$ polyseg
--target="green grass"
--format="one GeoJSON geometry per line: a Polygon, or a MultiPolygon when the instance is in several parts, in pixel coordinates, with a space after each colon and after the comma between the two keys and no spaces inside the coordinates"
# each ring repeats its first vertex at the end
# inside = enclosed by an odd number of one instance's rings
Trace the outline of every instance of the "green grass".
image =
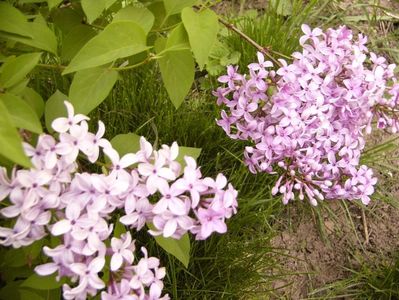
{"type": "Polygon", "coordinates": [[[362,267],[355,269],[347,269],[352,274],[346,279],[340,280],[325,286],[312,292],[309,299],[334,299],[346,297],[348,299],[363,299],[388,300],[399,299],[399,256],[397,253],[393,258],[384,260],[382,259],[377,261],[373,264],[359,257],[358,259],[362,267]]]}

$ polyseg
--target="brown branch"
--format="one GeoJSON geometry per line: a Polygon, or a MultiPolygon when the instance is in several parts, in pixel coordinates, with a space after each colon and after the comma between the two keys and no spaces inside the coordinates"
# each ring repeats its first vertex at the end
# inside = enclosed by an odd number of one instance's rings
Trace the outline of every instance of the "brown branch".
{"type": "Polygon", "coordinates": [[[228,29],[238,34],[240,37],[246,41],[271,60],[279,66],[281,66],[281,63],[273,57],[270,53],[271,52],[270,47],[265,47],[260,45],[248,36],[235,26],[231,23],[227,22],[221,18],[219,16],[219,22],[225,26],[228,29]]]}
{"type": "MultiPolygon", "coordinates": [[[[285,57],[287,56],[272,50],[270,46],[262,46],[248,36],[239,29],[233,24],[226,21],[218,15],[218,21],[226,27],[227,29],[232,31],[239,35],[240,37],[246,41],[264,55],[271,60],[276,64],[281,67],[282,66],[280,62],[273,57],[270,53],[270,52],[274,52],[276,54],[285,57]]],[[[194,4],[193,8],[197,10],[201,9],[202,8],[194,4]]]]}

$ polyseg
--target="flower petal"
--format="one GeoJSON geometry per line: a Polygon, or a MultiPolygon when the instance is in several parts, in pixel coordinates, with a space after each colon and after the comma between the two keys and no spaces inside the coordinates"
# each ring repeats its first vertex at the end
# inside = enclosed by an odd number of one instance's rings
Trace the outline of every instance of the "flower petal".
{"type": "Polygon", "coordinates": [[[51,233],[56,236],[62,235],[70,231],[72,227],[71,228],[71,224],[69,220],[63,219],[54,224],[51,229],[51,233]]]}

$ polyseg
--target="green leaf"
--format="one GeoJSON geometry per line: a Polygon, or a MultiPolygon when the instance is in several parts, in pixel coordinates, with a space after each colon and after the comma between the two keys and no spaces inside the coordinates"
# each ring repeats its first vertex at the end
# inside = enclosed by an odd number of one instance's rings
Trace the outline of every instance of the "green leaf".
{"type": "MultiPolygon", "coordinates": [[[[165,238],[162,236],[153,236],[159,246],[161,246],[164,250],[172,255],[178,259],[187,268],[189,263],[190,255],[190,241],[187,233],[182,236],[181,240],[177,240],[172,238],[165,238]]],[[[147,225],[151,230],[155,230],[154,225],[147,223],[147,225]]]]}
{"type": "Polygon", "coordinates": [[[53,32],[47,26],[43,21],[42,17],[39,14],[33,22],[29,22],[29,31],[32,38],[29,38],[21,36],[9,34],[1,34],[4,38],[8,39],[28,45],[32,47],[44,50],[52,53],[57,55],[57,40],[53,32]]]}
{"type": "Polygon", "coordinates": [[[39,3],[46,2],[45,0],[19,0],[18,3],[21,4],[35,3],[39,3]]]}
{"type": "Polygon", "coordinates": [[[64,0],[47,0],[48,5],[50,10],[55,7],[59,7],[57,6],[64,0]]]}
{"type": "Polygon", "coordinates": [[[25,78],[26,75],[36,66],[40,59],[41,53],[28,53],[30,54],[25,54],[9,60],[2,66],[2,72],[0,76],[0,83],[4,88],[8,88],[12,86],[20,81],[25,78]]]}
{"type": "Polygon", "coordinates": [[[8,33],[23,36],[28,38],[32,37],[30,30],[29,25],[26,18],[24,14],[14,7],[6,2],[0,2],[0,30],[8,33]]]}
{"type": "Polygon", "coordinates": [[[220,64],[224,66],[233,65],[237,64],[238,63],[241,56],[241,53],[237,51],[234,51],[225,56],[220,59],[220,64]]]}
{"type": "Polygon", "coordinates": [[[199,12],[194,12],[192,8],[185,8],[182,12],[182,20],[188,34],[191,47],[195,57],[201,70],[207,62],[209,55],[214,44],[216,42],[219,25],[218,20],[216,13],[209,9],[205,9],[199,12]]]}
{"type": "Polygon", "coordinates": [[[136,22],[147,34],[151,29],[154,23],[154,16],[151,12],[151,11],[144,7],[139,7],[127,6],[119,11],[114,17],[114,21],[123,20],[136,22]]]}
{"type": "Polygon", "coordinates": [[[29,79],[27,78],[26,78],[8,89],[8,92],[12,94],[18,95],[26,88],[28,83],[29,83],[29,79]]]}
{"type": "Polygon", "coordinates": [[[14,126],[10,115],[5,105],[0,100],[0,141],[1,139],[0,148],[0,154],[16,163],[21,165],[25,167],[30,167],[31,163],[24,153],[22,146],[22,141],[17,131],[14,126]]]}
{"type": "Polygon", "coordinates": [[[78,24],[71,29],[65,37],[62,44],[61,57],[62,61],[70,61],[88,41],[98,33],[92,28],[81,24],[78,24]]]}
{"type": "Polygon", "coordinates": [[[194,80],[195,68],[194,60],[190,51],[188,50],[182,50],[178,51],[168,51],[163,54],[162,58],[158,59],[158,63],[160,68],[161,74],[165,87],[172,102],[177,109],[180,106],[191,87],[194,80]]]}
{"type": "Polygon", "coordinates": [[[19,128],[26,129],[30,131],[38,134],[42,133],[42,127],[40,121],[38,117],[32,108],[23,100],[18,96],[7,93],[5,94],[0,94],[0,99],[7,109],[15,126],[19,128]]]}
{"type": "Polygon", "coordinates": [[[35,112],[39,119],[40,118],[41,118],[44,112],[44,107],[45,105],[43,99],[40,94],[38,94],[35,90],[31,89],[33,88],[25,87],[19,95],[27,104],[31,106],[31,107],[35,112]]]}
{"type": "MultiPolygon", "coordinates": [[[[84,15],[82,11],[76,9],[72,9],[68,7],[63,7],[55,9],[51,12],[51,17],[58,29],[60,29],[64,36],[65,36],[74,28],[78,25],[82,25],[83,19],[84,19],[84,15]]],[[[90,27],[87,24],[86,27],[90,27]]]]}
{"type": "Polygon", "coordinates": [[[36,241],[30,245],[22,248],[23,251],[28,261],[31,261],[38,257],[42,250],[44,242],[44,239],[42,239],[36,241]]]}
{"type": "Polygon", "coordinates": [[[113,87],[118,77],[118,73],[117,71],[102,67],[94,68],[78,71],[75,75],[70,87],[69,96],[70,101],[74,106],[76,112],[84,114],[87,114],[95,108],[106,98],[113,87]]]}
{"type": "Polygon", "coordinates": [[[67,116],[67,112],[65,106],[64,101],[68,100],[68,97],[64,94],[57,90],[47,101],[45,105],[45,119],[46,127],[49,132],[54,132],[54,131],[51,126],[53,120],[59,117],[63,117],[67,116]]]}
{"type": "Polygon", "coordinates": [[[171,32],[167,40],[160,38],[156,41],[156,52],[162,56],[158,61],[158,62],[165,87],[172,102],[177,109],[180,106],[191,87],[194,80],[195,66],[193,58],[190,51],[186,49],[188,45],[188,37],[183,25],[179,25],[171,32]]]}
{"type": "Polygon", "coordinates": [[[20,299],[23,300],[47,300],[44,297],[36,293],[31,290],[25,289],[19,289],[20,299]]]}
{"type": "Polygon", "coordinates": [[[73,72],[106,64],[120,58],[127,57],[139,53],[148,49],[146,45],[146,35],[142,28],[134,22],[126,21],[118,21],[110,24],[99,34],[87,42],[72,60],[68,67],[64,70],[63,75],[73,72]]]}
{"type": "Polygon", "coordinates": [[[126,233],[127,231],[125,225],[124,225],[119,221],[119,217],[118,215],[117,221],[116,221],[113,233],[113,237],[120,238],[121,234],[126,233]]]}
{"type": "Polygon", "coordinates": [[[181,24],[172,30],[166,42],[165,49],[165,51],[180,50],[189,50],[190,48],[188,36],[183,24],[181,24]]]}
{"type": "Polygon", "coordinates": [[[8,267],[2,266],[1,269],[2,270],[1,275],[3,282],[10,282],[14,281],[17,278],[26,278],[30,276],[33,273],[31,269],[30,269],[25,265],[21,267],[8,267]]]}
{"type": "Polygon", "coordinates": [[[104,9],[106,8],[106,4],[105,0],[94,0],[96,1],[90,0],[82,0],[81,2],[82,8],[86,15],[89,23],[91,23],[99,17],[104,9]]]}
{"type": "Polygon", "coordinates": [[[28,262],[26,255],[22,248],[18,248],[16,249],[10,248],[6,253],[2,259],[2,265],[9,267],[19,267],[26,266],[28,262]]]}
{"type": "Polygon", "coordinates": [[[181,12],[183,8],[190,6],[192,6],[197,3],[197,0],[164,0],[164,4],[167,17],[168,16],[172,16],[170,15],[176,14],[181,12]]]}
{"type": "Polygon", "coordinates": [[[3,300],[18,300],[20,299],[18,289],[21,282],[19,279],[18,281],[8,282],[7,285],[6,285],[0,289],[0,299],[3,300]]]}
{"type": "Polygon", "coordinates": [[[22,281],[21,287],[26,287],[35,289],[40,290],[50,290],[55,289],[61,287],[64,282],[64,280],[57,281],[56,279],[56,275],[45,276],[41,276],[35,273],[34,273],[23,282],[22,281]]]}
{"type": "Polygon", "coordinates": [[[111,7],[117,0],[105,0],[105,8],[107,9],[111,7]]]}
{"type": "Polygon", "coordinates": [[[120,134],[116,136],[110,141],[115,150],[119,153],[120,157],[128,153],[134,153],[140,150],[140,136],[137,135],[133,133],[129,133],[125,134],[120,134]]]}
{"type": "Polygon", "coordinates": [[[183,166],[187,165],[186,164],[184,158],[184,156],[189,156],[194,158],[195,160],[200,156],[202,148],[197,148],[189,147],[179,146],[179,154],[176,160],[177,161],[183,166]]]}

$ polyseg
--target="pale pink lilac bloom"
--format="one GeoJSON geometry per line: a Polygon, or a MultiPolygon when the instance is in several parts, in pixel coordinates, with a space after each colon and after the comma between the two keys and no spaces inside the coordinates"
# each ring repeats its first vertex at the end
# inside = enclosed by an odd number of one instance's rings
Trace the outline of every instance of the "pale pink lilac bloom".
{"type": "MultiPolygon", "coordinates": [[[[75,115],[71,103],[65,102],[69,117],[54,119],[53,128],[59,135],[59,141],[47,134],[40,135],[36,147],[24,143],[24,149],[34,165],[30,170],[14,169],[9,177],[5,168],[0,168],[0,200],[7,205],[0,212],[7,219],[15,220],[12,227],[0,227],[0,245],[17,248],[29,245],[49,234],[60,238],[61,243],[53,248],[45,246],[42,251],[51,259],[46,263],[35,268],[37,274],[45,276],[55,273],[58,280],[67,276],[71,283],[63,286],[63,299],[83,299],[101,293],[102,299],[169,299],[168,295],[162,296],[165,268],[159,268],[159,259],[148,256],[147,251],[143,246],[144,258],[136,259],[134,242],[130,233],[122,234],[120,238],[114,236],[114,216],[124,226],[138,231],[151,222],[155,228],[148,233],[178,239],[188,232],[195,234],[197,239],[205,239],[213,232],[225,233],[225,221],[237,212],[237,192],[220,173],[216,180],[203,177],[194,159],[188,156],[184,157],[186,166],[182,166],[178,160],[179,146],[175,142],[171,146],[163,145],[156,151],[144,137],[140,137],[140,150],[135,153],[127,153],[121,157],[108,140],[104,138],[105,126],[100,121],[97,134],[88,131],[87,116],[75,115]],[[104,174],[78,172],[77,156],[85,157],[94,164],[103,153],[111,161],[104,174]],[[106,257],[110,258],[110,271],[120,275],[106,284],[98,275],[104,270],[106,257]],[[209,211],[216,212],[219,218],[205,222],[197,217],[200,210],[200,215],[209,211]],[[206,225],[206,235],[200,235],[199,230],[206,225]]],[[[241,77],[232,75],[233,81],[241,77]]]]}

